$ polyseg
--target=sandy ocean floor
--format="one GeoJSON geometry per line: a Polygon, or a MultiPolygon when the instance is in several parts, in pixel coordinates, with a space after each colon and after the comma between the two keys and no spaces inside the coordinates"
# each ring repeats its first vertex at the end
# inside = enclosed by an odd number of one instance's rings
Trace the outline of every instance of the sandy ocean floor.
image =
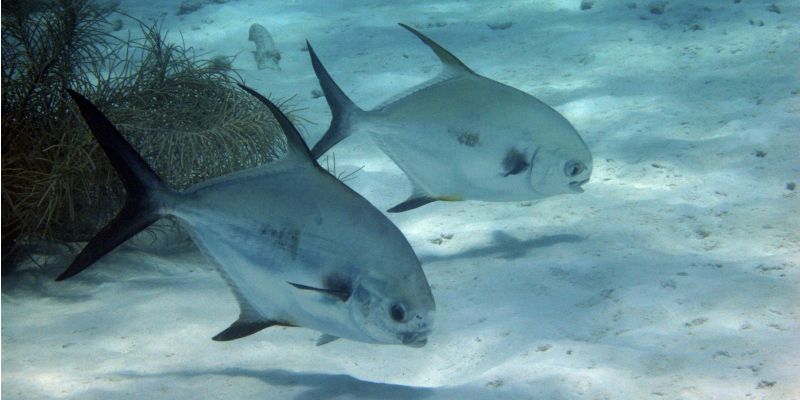
{"type": "MultiPolygon", "coordinates": [[[[172,39],[184,41],[206,57],[238,55],[233,64],[249,85],[262,92],[293,100],[306,120],[305,139],[314,144],[331,119],[325,100],[311,95],[318,85],[303,45],[308,38],[334,78],[359,106],[368,108],[436,74],[439,63],[430,50],[395,23],[415,25],[480,74],[533,94],[565,115],[581,133],[594,155],[594,173],[583,194],[559,196],[536,202],[434,204],[390,217],[407,236],[423,264],[437,302],[437,325],[424,348],[370,345],[342,340],[317,348],[317,332],[300,328],[272,328],[238,341],[219,343],[210,339],[238,317],[237,303],[216,271],[192,248],[154,250],[156,246],[123,246],[74,279],[57,283],[52,280],[72,259],[61,251],[49,256],[47,265],[26,264],[19,274],[2,279],[2,398],[7,399],[659,399],[800,399],[800,199],[794,185],[800,180],[800,6],[790,1],[669,1],[661,14],[652,13],[648,1],[598,1],[587,11],[576,0],[526,1],[274,1],[234,0],[176,17],[179,1],[122,0],[122,10],[143,19],[162,17],[172,39]],[[282,55],[280,71],[257,69],[247,37],[252,22],[269,28],[282,55]]],[[[368,137],[350,137],[335,148],[338,169],[365,167],[346,182],[383,211],[406,198],[411,189],[401,172],[368,137]]]]}

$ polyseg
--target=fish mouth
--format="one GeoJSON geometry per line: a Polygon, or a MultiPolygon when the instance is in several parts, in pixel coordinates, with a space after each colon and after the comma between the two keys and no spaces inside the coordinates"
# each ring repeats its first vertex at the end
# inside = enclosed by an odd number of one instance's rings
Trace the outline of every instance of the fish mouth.
{"type": "Polygon", "coordinates": [[[582,189],[582,185],[583,185],[589,181],[589,179],[588,178],[581,181],[574,181],[569,183],[569,186],[570,190],[576,193],[583,193],[584,191],[583,187],[582,189]]]}
{"type": "Polygon", "coordinates": [[[410,347],[419,348],[424,347],[427,343],[427,336],[428,332],[412,332],[408,333],[404,333],[402,336],[402,344],[410,347]]]}

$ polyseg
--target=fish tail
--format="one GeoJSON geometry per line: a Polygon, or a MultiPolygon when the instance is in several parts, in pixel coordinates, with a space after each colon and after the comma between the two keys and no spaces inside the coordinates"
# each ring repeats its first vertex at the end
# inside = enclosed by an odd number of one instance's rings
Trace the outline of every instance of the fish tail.
{"type": "Polygon", "coordinates": [[[175,193],[165,185],[158,176],[95,105],[77,92],[67,89],[69,94],[77,104],[93,135],[111,162],[122,182],[126,192],[125,204],[116,216],[91,239],[69,266],[56,280],[61,281],[78,274],[131,237],[149,226],[163,215],[160,209],[160,199],[175,193]]]}
{"type": "Polygon", "coordinates": [[[356,105],[341,89],[331,77],[317,56],[310,44],[307,41],[307,45],[311,59],[313,68],[322,88],[324,94],[332,113],[332,120],[328,129],[320,140],[315,145],[311,150],[314,160],[318,158],[336,144],[347,137],[352,133],[352,127],[356,118],[365,112],[356,105]]]}

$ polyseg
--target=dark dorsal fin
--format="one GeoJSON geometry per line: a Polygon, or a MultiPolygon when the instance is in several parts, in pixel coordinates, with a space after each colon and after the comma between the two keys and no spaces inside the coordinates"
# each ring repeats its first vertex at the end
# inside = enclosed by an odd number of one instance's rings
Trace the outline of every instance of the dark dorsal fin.
{"type": "Polygon", "coordinates": [[[399,23],[399,25],[408,30],[416,36],[432,49],[443,64],[445,69],[452,73],[456,72],[474,74],[474,72],[450,52],[417,30],[403,23],[399,23]]]}
{"type": "Polygon", "coordinates": [[[303,138],[286,116],[279,108],[268,99],[253,89],[242,84],[238,84],[241,88],[258,99],[261,102],[270,110],[280,125],[287,140],[287,151],[292,155],[309,161],[318,166],[303,138]]]}

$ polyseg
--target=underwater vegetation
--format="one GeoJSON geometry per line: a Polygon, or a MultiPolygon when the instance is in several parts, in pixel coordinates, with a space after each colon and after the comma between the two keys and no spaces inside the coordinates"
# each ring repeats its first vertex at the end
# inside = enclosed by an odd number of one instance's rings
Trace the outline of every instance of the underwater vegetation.
{"type": "Polygon", "coordinates": [[[24,245],[36,239],[70,242],[87,240],[114,215],[124,201],[122,185],[80,118],[65,89],[69,88],[90,96],[101,109],[117,122],[122,133],[171,187],[181,189],[208,178],[266,163],[282,153],[285,145],[279,126],[272,115],[252,97],[236,88],[239,78],[232,68],[220,68],[219,60],[202,60],[191,48],[168,41],[158,22],[147,23],[136,20],[139,32],[123,38],[114,35],[120,21],[111,22],[109,16],[115,12],[116,3],[84,0],[33,1],[2,1],[2,223],[3,273],[11,272],[14,259],[24,254],[24,245]]]}

